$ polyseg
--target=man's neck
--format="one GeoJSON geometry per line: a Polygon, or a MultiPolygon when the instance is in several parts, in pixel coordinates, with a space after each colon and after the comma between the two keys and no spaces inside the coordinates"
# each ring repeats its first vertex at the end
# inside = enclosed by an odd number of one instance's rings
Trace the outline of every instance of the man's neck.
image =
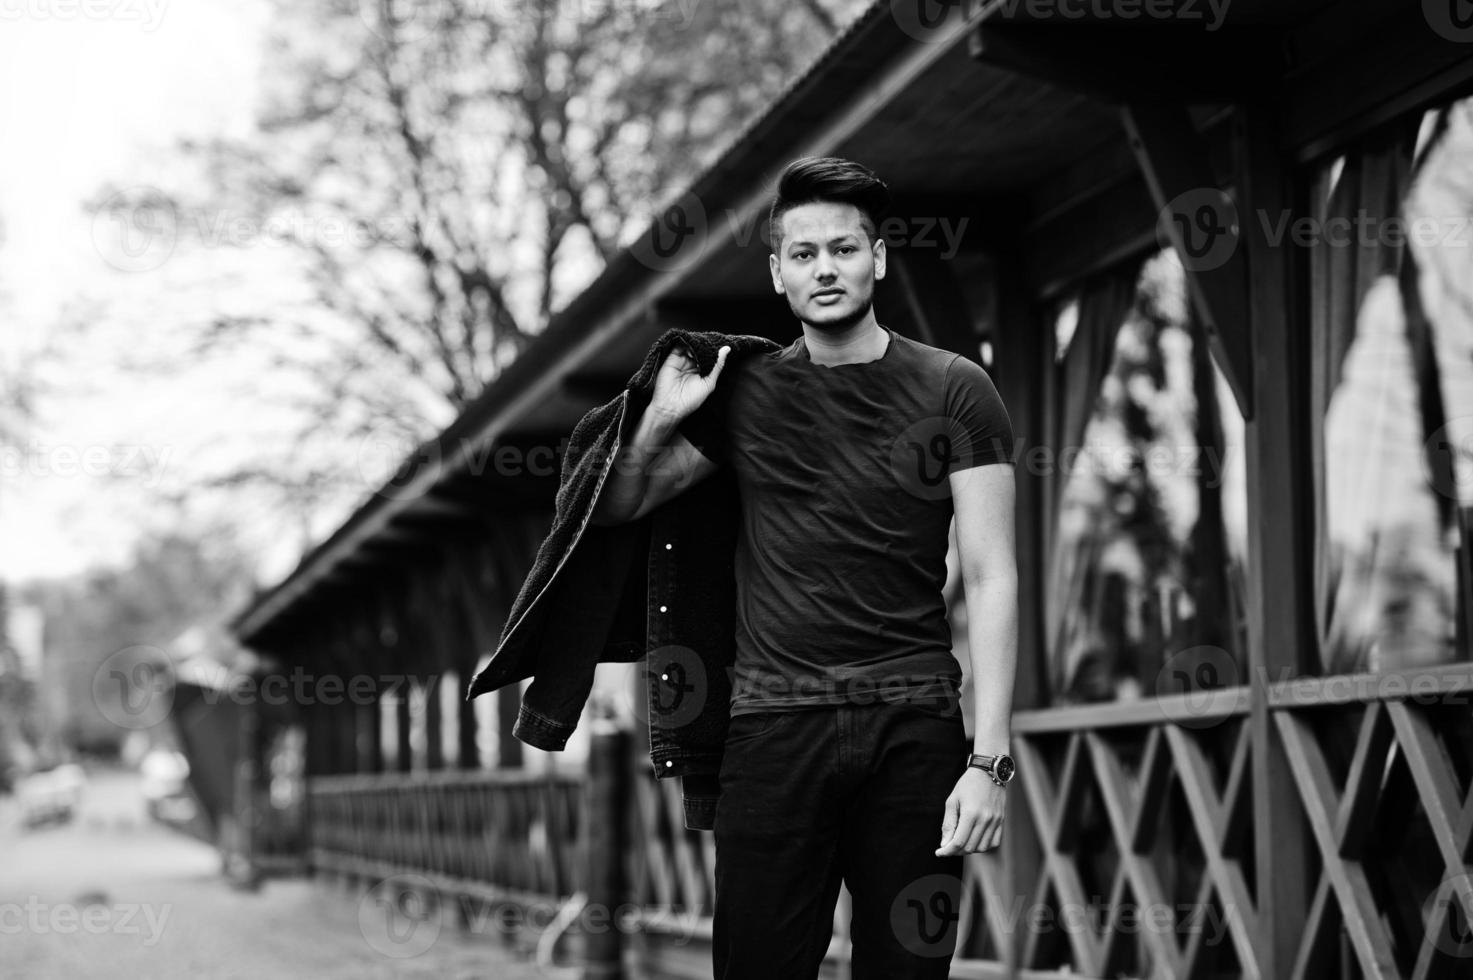
{"type": "Polygon", "coordinates": [[[804,342],[813,363],[828,366],[865,362],[879,359],[884,355],[888,339],[887,330],[879,326],[872,309],[865,318],[844,330],[834,332],[802,323],[804,342]]]}

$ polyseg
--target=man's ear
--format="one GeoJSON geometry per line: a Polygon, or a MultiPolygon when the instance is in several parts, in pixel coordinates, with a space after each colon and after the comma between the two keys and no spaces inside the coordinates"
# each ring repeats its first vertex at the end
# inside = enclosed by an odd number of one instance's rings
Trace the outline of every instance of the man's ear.
{"type": "Polygon", "coordinates": [[[887,258],[886,243],[883,237],[878,237],[873,246],[874,262],[875,273],[874,277],[877,281],[883,279],[885,275],[887,258]]]}
{"type": "Polygon", "coordinates": [[[785,292],[780,273],[780,262],[777,254],[769,254],[769,265],[772,282],[775,290],[780,295],[785,292]]]}

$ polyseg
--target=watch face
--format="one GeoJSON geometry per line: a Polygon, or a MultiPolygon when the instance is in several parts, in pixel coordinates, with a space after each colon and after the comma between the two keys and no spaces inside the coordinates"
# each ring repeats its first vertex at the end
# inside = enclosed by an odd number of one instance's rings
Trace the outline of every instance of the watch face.
{"type": "Polygon", "coordinates": [[[1009,756],[1004,754],[999,756],[993,763],[993,767],[994,773],[999,780],[1005,783],[1011,780],[1015,772],[1015,767],[1013,759],[1009,756]]]}

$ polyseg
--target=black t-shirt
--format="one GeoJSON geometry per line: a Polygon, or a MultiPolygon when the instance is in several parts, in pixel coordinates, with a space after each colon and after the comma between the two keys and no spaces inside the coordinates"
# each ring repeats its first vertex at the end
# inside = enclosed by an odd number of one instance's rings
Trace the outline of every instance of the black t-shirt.
{"type": "Polygon", "coordinates": [[[680,432],[712,460],[733,467],[741,495],[742,529],[736,548],[736,677],[731,714],[887,699],[946,700],[954,708],[961,677],[942,594],[952,504],[947,473],[977,465],[1012,462],[1014,436],[1003,403],[985,369],[959,354],[924,345],[885,328],[889,338],[884,354],[873,361],[829,366],[813,363],[802,336],[781,351],[730,362],[710,397],[680,425],[680,432]]]}

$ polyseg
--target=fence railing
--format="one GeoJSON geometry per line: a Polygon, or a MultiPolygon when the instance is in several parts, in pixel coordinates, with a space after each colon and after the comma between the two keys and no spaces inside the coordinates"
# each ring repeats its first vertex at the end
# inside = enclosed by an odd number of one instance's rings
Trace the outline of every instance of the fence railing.
{"type": "Polygon", "coordinates": [[[533,902],[557,901],[575,893],[579,884],[584,780],[578,775],[516,771],[446,771],[421,774],[370,774],[315,777],[308,782],[312,866],[343,874],[370,877],[410,874],[422,876],[444,893],[533,902]]]}
{"type": "MultiPolygon", "coordinates": [[[[1020,712],[1014,718],[1014,753],[1019,761],[1002,849],[965,860],[953,977],[1054,976],[1264,977],[1265,921],[1276,911],[1255,879],[1259,802],[1254,799],[1255,731],[1272,731],[1293,775],[1285,786],[1313,844],[1294,977],[1427,977],[1473,962],[1473,869],[1468,862],[1473,835],[1473,664],[1410,673],[1311,678],[1134,701],[1020,712]],[[1267,729],[1250,724],[1256,697],[1269,715],[1267,729]]],[[[313,864],[353,875],[418,872],[448,891],[545,900],[581,892],[623,907],[625,924],[637,924],[644,960],[664,976],[709,975],[709,952],[689,942],[710,938],[716,854],[712,834],[685,829],[678,780],[658,780],[622,740],[612,749],[599,737],[591,781],[581,776],[486,772],[320,777],[310,787],[313,864]]],[[[848,910],[840,904],[826,975],[846,975],[848,910]]],[[[609,937],[605,958],[616,964],[624,937],[609,937]]]]}

